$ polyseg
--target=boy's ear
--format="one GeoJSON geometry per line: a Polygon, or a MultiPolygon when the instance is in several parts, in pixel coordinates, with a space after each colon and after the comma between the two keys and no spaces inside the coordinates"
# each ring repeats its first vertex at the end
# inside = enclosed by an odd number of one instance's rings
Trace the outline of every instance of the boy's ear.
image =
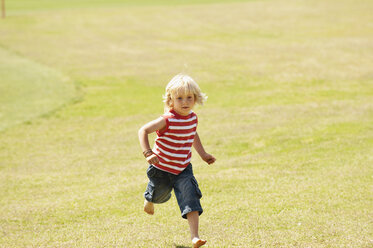
{"type": "Polygon", "coordinates": [[[171,99],[169,99],[168,104],[170,107],[173,107],[173,100],[171,99]]]}

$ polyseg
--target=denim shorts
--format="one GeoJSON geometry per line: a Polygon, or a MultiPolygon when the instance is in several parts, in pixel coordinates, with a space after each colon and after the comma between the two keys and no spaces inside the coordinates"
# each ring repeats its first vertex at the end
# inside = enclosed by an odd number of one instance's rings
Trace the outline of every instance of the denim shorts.
{"type": "Polygon", "coordinates": [[[149,181],[147,188],[144,194],[146,200],[150,202],[157,203],[163,203],[169,200],[171,196],[172,189],[173,189],[181,212],[182,218],[187,219],[187,214],[194,211],[198,211],[200,216],[203,211],[202,207],[200,203],[200,199],[202,195],[197,182],[193,174],[192,164],[189,164],[179,175],[175,175],[158,169],[151,164],[147,170],[147,174],[149,181]]]}

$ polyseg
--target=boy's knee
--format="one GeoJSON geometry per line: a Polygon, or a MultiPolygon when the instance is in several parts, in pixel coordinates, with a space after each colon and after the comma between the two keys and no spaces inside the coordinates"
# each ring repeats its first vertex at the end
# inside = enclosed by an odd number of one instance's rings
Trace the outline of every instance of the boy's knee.
{"type": "Polygon", "coordinates": [[[182,218],[187,219],[187,216],[191,213],[196,212],[194,213],[198,213],[198,215],[201,215],[203,213],[203,209],[199,201],[196,201],[189,204],[181,205],[179,205],[181,213],[182,218]]]}
{"type": "Polygon", "coordinates": [[[163,194],[160,194],[154,191],[155,190],[149,190],[149,189],[145,192],[144,196],[147,201],[154,203],[163,203],[168,201],[171,197],[171,193],[169,192],[163,192],[163,194]]]}

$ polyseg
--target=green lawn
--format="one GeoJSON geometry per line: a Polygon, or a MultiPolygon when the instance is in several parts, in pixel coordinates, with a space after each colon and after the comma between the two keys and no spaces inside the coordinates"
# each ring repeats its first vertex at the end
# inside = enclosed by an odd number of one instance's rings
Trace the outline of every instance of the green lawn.
{"type": "Polygon", "coordinates": [[[209,98],[205,105],[195,109],[199,116],[199,133],[206,149],[217,157],[217,162],[212,166],[205,165],[195,152],[192,163],[203,194],[202,203],[205,211],[200,220],[200,235],[208,240],[208,247],[373,247],[373,41],[373,2],[368,0],[250,1],[179,1],[79,0],[75,1],[7,0],[7,19],[0,19],[0,247],[190,247],[188,223],[181,219],[175,197],[165,204],[156,206],[156,214],[151,217],[142,212],[143,195],[146,185],[146,162],[142,156],[137,137],[139,127],[163,113],[162,96],[166,84],[176,73],[185,72],[194,77],[209,98]]]}
{"type": "Polygon", "coordinates": [[[36,117],[49,114],[74,100],[79,99],[79,94],[77,86],[66,76],[57,71],[52,68],[39,64],[29,59],[25,58],[5,49],[0,48],[0,76],[1,80],[0,89],[0,131],[13,126],[30,120],[36,117]]]}

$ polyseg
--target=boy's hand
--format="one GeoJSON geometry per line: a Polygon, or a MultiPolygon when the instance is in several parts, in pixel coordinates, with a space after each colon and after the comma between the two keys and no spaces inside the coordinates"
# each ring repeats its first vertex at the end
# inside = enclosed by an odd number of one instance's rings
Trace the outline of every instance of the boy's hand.
{"type": "Polygon", "coordinates": [[[155,154],[151,154],[150,156],[146,157],[147,162],[150,164],[157,164],[159,163],[159,159],[158,158],[155,154]]]}
{"type": "Polygon", "coordinates": [[[206,153],[202,156],[202,158],[206,163],[211,164],[215,162],[216,160],[216,159],[213,155],[206,153]]]}

